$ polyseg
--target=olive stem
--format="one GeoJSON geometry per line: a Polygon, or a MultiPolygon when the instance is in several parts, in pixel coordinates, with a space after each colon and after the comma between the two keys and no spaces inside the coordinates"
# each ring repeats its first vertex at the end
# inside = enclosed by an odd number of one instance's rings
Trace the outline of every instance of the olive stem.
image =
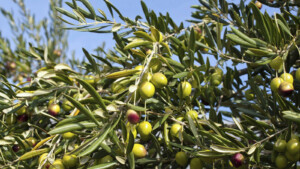
{"type": "MultiPolygon", "coordinates": [[[[261,140],[254,144],[254,145],[263,143],[264,141],[268,140],[273,137],[282,132],[288,129],[288,127],[285,128],[273,134],[266,138],[261,140]]],[[[246,148],[251,148],[253,145],[249,147],[246,148]]]]}
{"type": "MultiPolygon", "coordinates": [[[[184,122],[176,120],[175,118],[171,116],[171,118],[168,118],[171,120],[182,125],[186,126],[186,124],[184,122]]],[[[164,116],[164,114],[158,113],[151,111],[147,111],[147,113],[152,114],[159,116],[164,116]]]]}
{"type": "MultiPolygon", "coordinates": [[[[135,83],[136,87],[140,82],[140,81],[142,78],[147,69],[148,69],[149,65],[150,62],[154,54],[158,52],[155,51],[157,50],[158,42],[155,42],[153,45],[153,49],[150,55],[149,54],[149,58],[146,58],[147,61],[142,71],[137,79],[135,83]]],[[[129,102],[132,95],[132,93],[130,93],[125,101],[125,103],[128,103],[129,102]]]]}
{"type": "Polygon", "coordinates": [[[31,126],[44,132],[47,134],[48,134],[48,132],[42,128],[36,125],[29,123],[28,122],[28,126],[31,126]]]}

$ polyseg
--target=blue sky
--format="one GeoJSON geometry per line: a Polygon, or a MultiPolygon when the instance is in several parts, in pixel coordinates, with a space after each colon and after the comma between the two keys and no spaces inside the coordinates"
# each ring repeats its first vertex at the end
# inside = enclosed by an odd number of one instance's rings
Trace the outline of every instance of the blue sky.
{"type": "MultiPolygon", "coordinates": [[[[114,42],[110,34],[98,34],[86,32],[69,31],[69,55],[74,49],[77,57],[83,56],[82,48],[84,48],[91,52],[98,46],[102,44],[102,42],[106,42],[106,49],[112,48],[114,46],[114,42]]],[[[192,5],[199,4],[198,0],[152,0],[150,1],[145,1],[149,9],[153,9],[156,13],[160,12],[164,14],[167,12],[169,12],[174,21],[178,23],[187,19],[191,19],[191,15],[192,9],[189,7],[192,5]]],[[[134,19],[136,15],[144,16],[142,10],[140,3],[140,0],[111,0],[110,2],[116,6],[124,16],[134,19]]],[[[40,20],[48,16],[49,6],[49,0],[25,0],[25,4],[30,11],[35,14],[36,20],[40,20]]],[[[14,11],[15,16],[19,16],[19,12],[14,4],[11,0],[0,0],[0,6],[5,9],[9,11],[14,11]]],[[[6,20],[0,14],[0,29],[5,37],[11,37],[10,29],[6,20]]],[[[95,10],[99,9],[104,10],[108,17],[110,15],[106,7],[104,2],[100,0],[90,0],[90,3],[94,6],[95,10]]],[[[65,4],[66,9],[70,10],[65,4]]],[[[70,0],[63,2],[72,2],[70,0]]],[[[67,28],[71,25],[66,25],[67,28]]],[[[185,24],[188,25],[188,23],[185,24]]]]}
{"type": "MultiPolygon", "coordinates": [[[[114,42],[110,34],[98,34],[86,32],[68,31],[69,35],[69,48],[68,53],[70,56],[73,49],[76,53],[76,57],[82,57],[83,53],[81,49],[84,48],[93,54],[93,50],[104,42],[106,43],[106,49],[110,49],[114,46],[114,42]]],[[[170,15],[177,24],[188,19],[192,19],[191,16],[192,11],[191,6],[199,4],[198,0],[153,0],[149,1],[145,0],[144,2],[146,3],[149,9],[153,9],[157,14],[160,12],[164,15],[168,11],[170,15]]],[[[116,6],[124,16],[134,19],[137,14],[144,17],[140,3],[140,0],[110,0],[110,2],[116,6]]],[[[49,8],[49,0],[25,0],[25,4],[30,11],[35,14],[36,20],[40,20],[48,16],[49,8]]],[[[19,16],[19,11],[14,3],[10,0],[0,0],[0,6],[5,9],[9,11],[14,11],[15,16],[19,16]]],[[[11,37],[11,31],[6,20],[0,14],[0,30],[5,37],[11,37]]],[[[108,17],[110,16],[105,4],[102,0],[90,0],[90,2],[96,10],[99,9],[104,10],[108,17]]],[[[274,13],[274,9],[263,6],[262,11],[268,10],[269,13],[274,13]]],[[[65,5],[63,7],[70,11],[72,10],[65,5]]],[[[240,1],[238,0],[227,0],[233,2],[240,1]]],[[[186,27],[190,23],[185,22],[184,22],[186,27]]],[[[71,0],[64,0],[64,2],[71,2],[71,0]]],[[[70,27],[70,25],[66,25],[66,27],[70,27]]],[[[76,24],[76,22],[72,22],[76,24]]]]}

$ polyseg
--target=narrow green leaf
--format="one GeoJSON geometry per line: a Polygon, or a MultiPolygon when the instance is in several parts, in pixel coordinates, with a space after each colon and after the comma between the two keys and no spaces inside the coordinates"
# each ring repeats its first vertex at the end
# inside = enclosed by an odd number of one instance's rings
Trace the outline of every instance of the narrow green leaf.
{"type": "Polygon", "coordinates": [[[55,8],[56,10],[62,14],[67,16],[73,19],[78,20],[80,19],[75,15],[62,8],[56,7],[55,8]]]}
{"type": "Polygon", "coordinates": [[[232,116],[232,118],[234,122],[237,126],[239,129],[240,130],[243,132],[244,132],[243,126],[240,124],[234,116],[232,116]]]}
{"type": "Polygon", "coordinates": [[[247,49],[246,53],[251,54],[255,56],[274,56],[277,54],[272,51],[268,49],[262,49],[252,48],[248,48],[248,51],[247,49]]]}
{"type": "Polygon", "coordinates": [[[173,150],[170,144],[169,134],[168,125],[167,121],[165,121],[163,125],[163,134],[164,142],[167,147],[169,151],[173,152],[173,150]]]}
{"type": "Polygon", "coordinates": [[[153,37],[152,37],[147,33],[143,31],[137,31],[132,34],[136,35],[138,37],[143,38],[143,39],[151,42],[155,42],[155,38],[154,40],[153,37]]]}
{"type": "Polygon", "coordinates": [[[127,103],[127,106],[131,109],[135,110],[136,111],[142,112],[147,110],[147,108],[142,107],[130,104],[131,103],[127,103]]]}
{"type": "Polygon", "coordinates": [[[25,160],[30,159],[34,157],[38,156],[44,153],[49,152],[49,148],[42,148],[44,149],[34,150],[30,151],[22,155],[18,160],[22,161],[25,160]]]}
{"type": "Polygon", "coordinates": [[[80,79],[77,79],[76,77],[76,79],[90,94],[95,100],[99,102],[100,106],[103,110],[107,112],[106,107],[106,106],[103,101],[102,97],[100,95],[95,89],[94,87],[93,87],[88,83],[80,79]]]}
{"type": "MultiPolygon", "coordinates": [[[[237,24],[239,26],[243,26],[243,25],[242,21],[238,14],[235,10],[232,10],[233,18],[237,24]]],[[[223,2],[225,1],[223,0],[222,0],[223,2]]]]}
{"type": "Polygon", "coordinates": [[[159,54],[158,55],[161,61],[165,63],[170,70],[175,73],[176,73],[175,69],[174,69],[165,57],[159,54]]]}
{"type": "Polygon", "coordinates": [[[245,41],[236,35],[234,34],[227,34],[226,37],[237,44],[240,45],[247,47],[257,48],[256,47],[256,45],[250,43],[246,41],[245,41]]]}
{"type": "Polygon", "coordinates": [[[99,13],[104,17],[104,20],[107,20],[107,17],[104,11],[100,9],[98,9],[99,13]]]}
{"type": "Polygon", "coordinates": [[[141,5],[146,19],[149,24],[150,22],[149,11],[146,5],[143,0],[141,0],[141,5]]]}
{"type": "MultiPolygon", "coordinates": [[[[78,11],[86,18],[95,20],[95,16],[94,16],[88,11],[87,11],[80,7],[73,4],[74,3],[67,2],[65,3],[73,9],[76,9],[78,11]]],[[[96,20],[102,22],[102,21],[106,21],[108,20],[104,18],[96,15],[96,20]]]]}
{"type": "Polygon", "coordinates": [[[222,153],[211,151],[198,151],[195,155],[199,157],[203,157],[214,158],[219,158],[224,157],[229,155],[227,154],[222,153]]]}
{"type": "Polygon", "coordinates": [[[221,153],[232,154],[233,154],[245,151],[245,149],[239,149],[227,147],[218,145],[211,145],[210,148],[217,152],[221,153]]]}
{"type": "Polygon", "coordinates": [[[172,54],[168,44],[164,42],[160,42],[160,46],[161,45],[167,49],[169,55],[171,56],[172,54]]]}
{"type": "Polygon", "coordinates": [[[187,76],[190,72],[181,72],[172,76],[174,77],[172,78],[182,78],[187,76]]]}
{"type": "Polygon", "coordinates": [[[162,40],[162,35],[155,27],[151,27],[150,29],[151,31],[151,35],[153,39],[155,39],[156,42],[162,42],[163,38],[162,40]]]}
{"type": "MultiPolygon", "coordinates": [[[[77,17],[81,19],[83,22],[87,23],[85,17],[79,10],[73,9],[73,11],[77,17]]],[[[79,21],[80,21],[80,20],[79,19],[79,21]]]]}
{"type": "Polygon", "coordinates": [[[61,63],[60,63],[56,65],[55,64],[54,70],[57,71],[69,71],[73,73],[76,73],[69,65],[61,63]]]}
{"type": "Polygon", "coordinates": [[[98,148],[100,145],[104,140],[108,134],[111,130],[111,126],[106,127],[103,131],[104,131],[98,139],[89,146],[88,147],[87,149],[86,149],[78,155],[80,157],[88,155],[98,148]]]}
{"type": "Polygon", "coordinates": [[[84,107],[81,103],[73,99],[72,97],[65,95],[65,96],[74,106],[88,117],[96,124],[99,126],[100,126],[100,123],[99,122],[89,110],[84,107]]]}
{"type": "Polygon", "coordinates": [[[135,169],[135,160],[133,152],[130,152],[127,156],[129,167],[129,169],[135,169]]]}
{"type": "Polygon", "coordinates": [[[153,42],[146,41],[139,39],[137,39],[133,41],[128,44],[124,47],[124,51],[125,50],[141,46],[151,45],[152,43],[153,42]]]}
{"type": "Polygon", "coordinates": [[[85,5],[83,6],[87,6],[86,7],[92,15],[95,19],[96,18],[96,14],[94,8],[93,7],[88,0],[79,0],[85,5]]]}
{"type": "Polygon", "coordinates": [[[205,48],[210,49],[208,50],[213,50],[213,49],[203,43],[199,41],[194,42],[199,46],[205,48]]]}
{"type": "Polygon", "coordinates": [[[113,13],[112,9],[114,9],[118,14],[121,19],[123,19],[124,18],[122,14],[120,12],[112,3],[107,0],[104,0],[104,1],[108,7],[111,14],[113,17],[113,13]]]}
{"type": "Polygon", "coordinates": [[[288,27],[279,19],[277,19],[277,22],[284,32],[285,32],[292,37],[293,36],[290,31],[288,27]]]}
{"type": "Polygon", "coordinates": [[[194,151],[194,149],[193,148],[189,146],[185,146],[177,143],[171,142],[170,141],[170,145],[171,145],[178,148],[189,151],[194,151]]]}
{"type": "Polygon", "coordinates": [[[283,112],[283,117],[287,119],[295,122],[299,124],[300,124],[300,114],[292,111],[283,111],[282,114],[283,112]]]}
{"type": "Polygon", "coordinates": [[[192,132],[195,137],[197,141],[198,146],[200,146],[201,145],[198,132],[197,131],[196,127],[192,118],[188,115],[188,123],[192,132]]]}
{"type": "Polygon", "coordinates": [[[64,125],[70,123],[76,123],[81,121],[88,120],[88,117],[84,114],[80,114],[76,116],[72,116],[60,121],[61,122],[57,123],[56,127],[64,125]]]}
{"type": "Polygon", "coordinates": [[[263,16],[261,12],[260,11],[252,1],[249,6],[252,8],[254,16],[256,20],[256,26],[260,29],[262,36],[263,34],[267,41],[267,42],[271,42],[270,32],[269,31],[266,24],[263,16]]]}
{"type": "Polygon", "coordinates": [[[98,72],[96,73],[100,74],[100,71],[95,61],[92,57],[88,52],[86,49],[82,48],[83,51],[86,57],[89,61],[90,64],[92,65],[93,71],[98,72]]]}
{"type": "Polygon", "coordinates": [[[255,144],[251,146],[247,153],[249,155],[253,154],[255,151],[260,145],[261,144],[255,144]]]}
{"type": "Polygon", "coordinates": [[[34,56],[37,60],[42,60],[42,57],[36,52],[34,48],[30,45],[30,51],[29,51],[33,57],[34,56]]]}
{"type": "Polygon", "coordinates": [[[120,30],[122,26],[122,24],[120,23],[115,23],[117,24],[113,24],[112,28],[112,32],[116,32],[120,30]]]}
{"type": "Polygon", "coordinates": [[[195,49],[195,35],[193,27],[190,32],[189,41],[189,50],[190,48],[193,52],[195,49]]]}
{"type": "Polygon", "coordinates": [[[185,66],[178,62],[170,58],[165,58],[168,62],[169,64],[177,67],[183,70],[184,68],[185,70],[185,66]]]}
{"type": "Polygon", "coordinates": [[[55,134],[61,134],[67,132],[76,131],[84,129],[93,128],[98,126],[95,123],[91,122],[82,121],[82,122],[73,123],[61,125],[48,132],[48,134],[54,135],[55,134]]]}
{"type": "Polygon", "coordinates": [[[162,125],[167,119],[170,115],[171,114],[166,114],[161,118],[154,124],[153,129],[154,130],[161,126],[162,126],[162,125]]]}
{"type": "Polygon", "coordinates": [[[78,147],[73,150],[68,154],[71,154],[78,155],[79,153],[87,148],[88,148],[88,146],[95,142],[102,133],[98,132],[100,133],[95,134],[92,138],[88,139],[78,147]]]}
{"type": "Polygon", "coordinates": [[[129,140],[127,145],[126,152],[127,154],[132,152],[132,151],[134,144],[134,137],[132,132],[131,131],[130,129],[129,131],[129,139],[127,140],[129,140]]]}
{"type": "Polygon", "coordinates": [[[88,168],[89,169],[107,169],[111,168],[117,164],[117,162],[108,162],[110,163],[106,163],[93,166],[88,168]]]}
{"type": "Polygon", "coordinates": [[[101,61],[107,65],[111,68],[112,68],[112,66],[110,62],[106,59],[102,58],[103,57],[97,56],[92,54],[92,56],[96,58],[101,61]]]}
{"type": "Polygon", "coordinates": [[[206,34],[208,39],[206,41],[209,45],[210,46],[215,46],[215,41],[211,32],[206,23],[204,23],[205,34],[206,34]]]}
{"type": "Polygon", "coordinates": [[[257,43],[255,41],[243,33],[236,29],[232,26],[230,26],[230,27],[235,34],[239,37],[245,41],[246,41],[251,44],[255,45],[257,43]]]}
{"type": "Polygon", "coordinates": [[[202,0],[199,0],[200,3],[209,10],[211,10],[210,3],[209,5],[206,1],[202,0]]]}

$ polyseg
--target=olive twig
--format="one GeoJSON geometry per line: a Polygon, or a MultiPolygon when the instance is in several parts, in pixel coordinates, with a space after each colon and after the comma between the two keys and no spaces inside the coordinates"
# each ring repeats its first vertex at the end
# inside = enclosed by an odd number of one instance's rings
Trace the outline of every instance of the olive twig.
{"type": "MultiPolygon", "coordinates": [[[[288,127],[285,128],[267,137],[266,138],[259,141],[254,144],[255,145],[263,143],[263,142],[268,140],[277,135],[288,129],[288,127]]],[[[247,149],[252,147],[254,145],[250,145],[252,146],[247,147],[247,149]]]]}

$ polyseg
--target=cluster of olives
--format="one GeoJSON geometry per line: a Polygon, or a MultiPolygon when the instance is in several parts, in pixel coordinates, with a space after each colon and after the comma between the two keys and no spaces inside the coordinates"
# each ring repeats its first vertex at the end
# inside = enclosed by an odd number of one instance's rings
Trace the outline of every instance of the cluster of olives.
{"type": "MultiPolygon", "coordinates": [[[[79,165],[79,160],[76,155],[72,154],[65,153],[62,159],[54,159],[56,160],[52,162],[51,163],[49,159],[48,161],[49,155],[48,153],[43,153],[45,154],[40,155],[39,160],[39,165],[42,166],[43,169],[63,169],[67,168],[68,169],[73,168],[77,168],[78,163],[79,165]]],[[[62,138],[66,141],[70,141],[76,137],[78,136],[74,133],[70,132],[67,132],[62,134],[62,138]]],[[[96,160],[95,163],[98,164],[109,162],[113,161],[112,160],[112,157],[110,161],[107,161],[108,157],[103,157],[103,158],[96,160]]],[[[78,145],[74,143],[73,147],[77,149],[78,145]]],[[[60,151],[57,151],[53,154],[57,154],[61,152],[61,149],[60,151]]]]}
{"type": "MultiPolygon", "coordinates": [[[[209,158],[199,157],[195,157],[191,159],[189,165],[190,165],[190,169],[201,169],[204,167],[204,163],[206,162],[210,162],[213,161],[209,158]]],[[[187,154],[185,152],[181,151],[178,151],[175,156],[175,160],[178,165],[182,167],[186,167],[188,164],[189,159],[187,154]]],[[[244,156],[240,153],[235,153],[230,160],[231,165],[235,167],[235,168],[239,168],[240,167],[244,164],[245,160],[244,156]]]]}
{"type": "MultiPolygon", "coordinates": [[[[141,80],[138,87],[136,94],[137,97],[141,97],[143,99],[147,99],[153,97],[155,93],[156,89],[161,89],[165,87],[168,83],[168,79],[167,78],[163,73],[159,72],[162,66],[161,61],[157,58],[153,58],[150,63],[149,66],[149,70],[143,74],[143,75],[140,80],[141,80]]],[[[184,98],[190,95],[192,91],[192,86],[189,82],[185,81],[183,81],[178,85],[177,89],[178,95],[180,98],[184,98]]],[[[124,91],[127,85],[128,86],[129,85],[131,81],[122,79],[121,81],[119,80],[112,84],[111,88],[113,93],[118,93],[124,91]]],[[[136,73],[141,75],[141,71],[145,68],[141,65],[134,67],[135,70],[139,70],[140,71],[136,73]]]]}
{"type": "MultiPolygon", "coordinates": [[[[277,93],[284,97],[288,97],[293,93],[294,89],[293,83],[294,81],[294,77],[289,73],[284,72],[280,77],[277,77],[272,79],[270,84],[271,88],[272,91],[277,93]]],[[[284,62],[284,60],[279,56],[278,56],[269,63],[270,67],[277,71],[282,69],[284,62]]],[[[299,80],[300,80],[300,69],[298,69],[295,74],[296,79],[299,80]]]]}
{"type": "MultiPolygon", "coordinates": [[[[61,158],[63,159],[56,159],[53,161],[51,163],[49,159],[52,159],[49,155],[48,153],[45,153],[41,155],[40,156],[38,160],[40,166],[42,166],[42,169],[63,169],[68,168],[66,169],[75,168],[79,164],[79,160],[76,155],[67,153],[61,158]]],[[[70,141],[76,137],[78,136],[74,133],[70,132],[67,132],[62,134],[62,138],[66,141],[68,140],[70,141]]],[[[61,149],[59,149],[55,151],[54,154],[57,154],[61,152],[61,149]]],[[[79,146],[76,144],[74,144],[74,148],[76,148],[79,146]]],[[[101,159],[99,159],[96,163],[98,164],[101,159]]]]}
{"type": "MultiPolygon", "coordinates": [[[[289,73],[284,73],[279,77],[273,78],[270,83],[271,89],[273,92],[277,92],[279,94],[284,97],[288,97],[289,96],[293,93],[294,89],[294,88],[293,84],[294,80],[293,76],[289,73]]],[[[297,74],[300,74],[300,69],[298,69],[297,72],[297,74]]],[[[298,78],[296,76],[297,80],[300,79],[300,75],[298,78]]]]}
{"type": "Polygon", "coordinates": [[[39,158],[39,163],[42,167],[42,169],[55,169],[76,168],[76,167],[78,164],[78,159],[76,155],[71,155],[65,154],[62,159],[57,159],[51,164],[48,160],[48,153],[43,153],[39,158]]]}
{"type": "MultiPolygon", "coordinates": [[[[205,163],[208,162],[208,163],[213,161],[212,160],[211,158],[201,157],[195,157],[191,159],[189,165],[190,165],[190,169],[201,169],[203,168],[205,163]]],[[[246,165],[242,165],[245,163],[245,159],[244,155],[240,153],[236,153],[231,157],[230,162],[231,166],[237,168],[245,166],[246,165]]],[[[185,152],[181,151],[178,151],[175,156],[175,160],[178,165],[182,167],[186,167],[188,164],[189,159],[187,154],[185,152]]],[[[209,151],[208,149],[207,151],[209,151]]]]}
{"type": "MultiPolygon", "coordinates": [[[[9,127],[10,126],[16,123],[20,123],[28,121],[31,116],[31,114],[26,105],[17,104],[15,107],[15,108],[19,108],[13,113],[7,114],[6,117],[6,123],[9,127]]],[[[53,103],[53,100],[50,100],[48,104],[48,113],[53,116],[58,116],[61,110],[61,108],[59,104],[57,103],[53,103]]],[[[74,106],[68,100],[64,100],[62,104],[62,107],[65,112],[68,112],[74,108],[74,106]]]]}
{"type": "MultiPolygon", "coordinates": [[[[188,163],[188,156],[185,152],[181,151],[180,151],[178,152],[177,152],[175,156],[175,160],[178,165],[182,167],[186,167],[188,163]]],[[[203,167],[203,161],[199,158],[195,157],[190,160],[190,169],[202,169],[203,167]]]]}
{"type": "MultiPolygon", "coordinates": [[[[161,69],[162,65],[159,59],[155,58],[153,59],[152,59],[149,66],[150,68],[150,72],[146,72],[143,76],[141,80],[141,82],[139,86],[139,90],[138,92],[142,99],[147,99],[153,97],[156,88],[160,89],[167,85],[168,81],[166,77],[163,73],[157,72],[161,69]],[[149,73],[152,72],[153,74],[149,73]]],[[[141,65],[140,65],[136,67],[135,66],[135,70],[139,70],[141,71],[145,68],[141,65]]],[[[139,75],[142,72],[138,72],[139,75]]]]}
{"type": "Polygon", "coordinates": [[[294,163],[300,160],[300,145],[299,138],[294,135],[293,135],[289,141],[287,143],[286,140],[279,138],[275,143],[273,148],[277,155],[275,159],[275,163],[278,169],[286,168],[287,167],[289,163],[294,163]]]}
{"type": "Polygon", "coordinates": [[[13,113],[9,114],[6,115],[6,124],[9,126],[11,126],[15,124],[16,123],[20,123],[25,122],[29,119],[30,113],[28,111],[26,106],[21,106],[21,104],[19,104],[14,107],[19,109],[13,113]]]}
{"type": "MultiPolygon", "coordinates": [[[[140,139],[143,141],[147,141],[150,139],[150,135],[152,131],[152,124],[147,121],[143,121],[139,123],[140,119],[140,115],[135,111],[131,109],[129,109],[126,114],[126,115],[128,122],[126,126],[127,128],[127,136],[126,141],[128,144],[129,140],[129,132],[131,131],[135,139],[137,135],[137,131],[140,135],[140,139]]],[[[147,154],[147,152],[145,148],[142,144],[135,143],[132,150],[133,153],[136,158],[142,158],[146,156],[147,154]]]]}
{"type": "MultiPolygon", "coordinates": [[[[74,110],[74,107],[72,103],[66,99],[63,100],[60,107],[60,104],[58,103],[56,103],[54,99],[51,99],[48,103],[48,113],[53,116],[58,116],[60,113],[61,112],[61,108],[65,111],[63,112],[70,112],[73,108],[74,110]]],[[[76,95],[78,94],[76,94],[72,97],[77,97],[76,95]]]]}
{"type": "MultiPolygon", "coordinates": [[[[36,146],[37,142],[37,139],[33,137],[28,137],[28,138],[22,141],[22,145],[23,144],[25,149],[29,149],[35,146],[36,146]]],[[[16,153],[20,151],[21,149],[21,147],[17,144],[16,144],[12,146],[12,150],[16,153]]]]}

